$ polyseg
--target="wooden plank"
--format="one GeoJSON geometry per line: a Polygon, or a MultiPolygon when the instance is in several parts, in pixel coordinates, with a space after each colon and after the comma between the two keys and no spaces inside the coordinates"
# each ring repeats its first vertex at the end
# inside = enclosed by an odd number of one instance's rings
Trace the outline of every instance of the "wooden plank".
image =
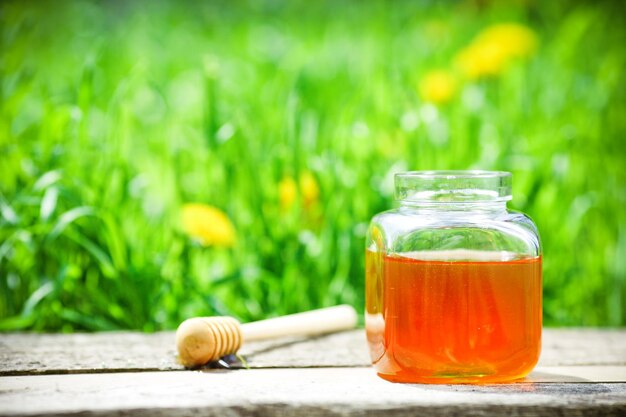
{"type": "MultiPolygon", "coordinates": [[[[137,371],[182,370],[182,366],[177,364],[173,332],[147,334],[124,332],[88,334],[0,334],[0,375],[137,371]]],[[[245,344],[240,352],[247,360],[250,368],[285,367],[356,367],[369,365],[369,357],[363,329],[309,339],[290,338],[245,344]]],[[[539,366],[626,365],[626,330],[612,331],[592,329],[545,329],[544,334],[543,350],[539,366]]],[[[242,367],[236,363],[233,367],[242,367]]]]}
{"type": "Polygon", "coordinates": [[[622,382],[626,383],[626,366],[620,365],[605,366],[593,365],[591,366],[581,365],[579,366],[538,366],[533,371],[523,382],[555,383],[576,382],[622,382]]]}
{"type": "Polygon", "coordinates": [[[566,366],[589,365],[626,365],[626,329],[598,329],[580,328],[578,329],[544,329],[542,351],[539,366],[566,366]]]}
{"type": "MultiPolygon", "coordinates": [[[[91,416],[146,415],[193,416],[319,416],[323,415],[340,416],[366,415],[372,416],[418,415],[425,416],[455,416],[470,415],[493,416],[512,415],[535,416],[590,415],[626,415],[626,383],[554,383],[546,384],[535,382],[484,386],[396,384],[379,379],[372,368],[309,368],[305,369],[270,369],[227,371],[223,370],[27,376],[0,377],[0,415],[9,416],[43,415],[48,416],[72,415],[91,416]]],[[[550,369],[544,368],[543,373],[551,373],[550,369]]]]}
{"type": "Polygon", "coordinates": [[[130,370],[162,370],[183,369],[175,363],[175,351],[172,332],[149,334],[122,332],[107,332],[90,334],[4,334],[0,336],[0,374],[26,374],[49,373],[86,372],[130,370]]]}

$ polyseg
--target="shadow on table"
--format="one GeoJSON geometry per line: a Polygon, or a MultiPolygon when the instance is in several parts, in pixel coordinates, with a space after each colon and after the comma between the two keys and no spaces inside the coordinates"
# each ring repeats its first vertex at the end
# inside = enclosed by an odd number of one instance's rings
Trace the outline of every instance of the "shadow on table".
{"type": "Polygon", "coordinates": [[[528,377],[516,382],[499,384],[472,385],[468,384],[450,385],[419,385],[422,389],[426,387],[430,390],[437,391],[448,391],[452,390],[458,392],[473,392],[510,395],[511,394],[525,394],[523,393],[556,395],[566,393],[569,395],[594,395],[594,394],[611,392],[611,388],[603,383],[595,383],[583,378],[547,372],[533,372],[528,377]]]}
{"type": "Polygon", "coordinates": [[[577,383],[593,382],[591,380],[579,377],[551,372],[539,371],[533,371],[524,379],[518,382],[525,383],[577,383]]]}

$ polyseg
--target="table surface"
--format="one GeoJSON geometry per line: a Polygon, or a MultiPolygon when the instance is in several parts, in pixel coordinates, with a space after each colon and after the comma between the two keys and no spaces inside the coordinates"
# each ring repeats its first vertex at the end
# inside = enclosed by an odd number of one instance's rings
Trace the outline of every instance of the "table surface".
{"type": "Polygon", "coordinates": [[[67,415],[96,416],[122,415],[225,416],[312,416],[323,415],[340,416],[363,415],[373,416],[418,415],[422,416],[503,415],[626,415],[626,330],[572,329],[544,329],[542,357],[536,369],[524,381],[508,384],[484,385],[431,385],[390,383],[379,378],[370,364],[363,329],[312,338],[286,338],[244,345],[240,352],[247,362],[247,369],[234,357],[227,367],[186,370],[177,363],[173,332],[149,334],[122,332],[87,334],[0,334],[0,415],[67,415]]]}

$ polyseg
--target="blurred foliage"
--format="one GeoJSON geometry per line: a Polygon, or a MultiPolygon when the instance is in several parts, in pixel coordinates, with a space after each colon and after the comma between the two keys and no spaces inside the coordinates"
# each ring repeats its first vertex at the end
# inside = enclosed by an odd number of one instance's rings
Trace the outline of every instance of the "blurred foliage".
{"type": "Polygon", "coordinates": [[[626,27],[621,2],[462,1],[458,2],[374,1],[220,1],[200,2],[168,1],[133,2],[119,1],[3,1],[0,9],[0,329],[71,330],[174,328],[183,318],[194,315],[232,314],[246,321],[343,302],[363,306],[364,234],[371,216],[392,206],[392,173],[410,169],[507,169],[514,174],[514,207],[530,214],[538,225],[544,242],[544,308],[546,325],[626,325],[626,88],[626,27]]]}

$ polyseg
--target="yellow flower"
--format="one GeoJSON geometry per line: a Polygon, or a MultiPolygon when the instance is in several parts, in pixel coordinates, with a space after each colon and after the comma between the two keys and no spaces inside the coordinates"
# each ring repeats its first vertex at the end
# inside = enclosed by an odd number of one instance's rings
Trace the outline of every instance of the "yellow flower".
{"type": "Polygon", "coordinates": [[[291,208],[296,201],[299,192],[302,199],[302,203],[305,208],[308,208],[318,200],[320,191],[318,184],[313,174],[307,171],[300,175],[298,183],[291,177],[284,177],[278,185],[279,198],[281,207],[285,210],[291,208]]]}
{"type": "Polygon", "coordinates": [[[503,23],[491,26],[482,31],[477,37],[475,42],[481,44],[492,44],[497,45],[504,50],[506,55],[510,57],[524,57],[532,55],[535,51],[537,47],[537,38],[534,32],[529,28],[520,24],[510,23],[503,23]]]}
{"type": "Polygon", "coordinates": [[[307,171],[300,176],[300,180],[299,182],[303,200],[305,207],[308,207],[314,204],[318,199],[320,191],[318,184],[313,174],[307,171]]]}
{"type": "Polygon", "coordinates": [[[475,79],[485,76],[492,76],[497,75],[502,72],[507,63],[507,59],[502,49],[495,45],[487,44],[472,44],[463,50],[457,55],[456,62],[466,76],[471,79],[475,79]]]}
{"type": "Polygon", "coordinates": [[[234,227],[226,214],[217,208],[205,204],[197,203],[190,203],[184,205],[182,209],[182,218],[183,230],[191,237],[197,240],[203,245],[210,246],[232,247],[236,239],[234,227]]]}
{"type": "Polygon", "coordinates": [[[419,91],[423,100],[437,104],[442,104],[451,100],[456,92],[456,80],[450,72],[443,70],[437,70],[427,73],[419,83],[419,91]]]}
{"type": "Polygon", "coordinates": [[[485,76],[492,76],[500,74],[514,58],[524,58],[533,54],[537,46],[537,37],[531,29],[523,25],[512,23],[504,23],[491,26],[485,29],[477,35],[470,45],[465,48],[457,55],[456,60],[458,65],[468,78],[473,79],[485,76]]]}
{"type": "Polygon", "coordinates": [[[297,193],[297,185],[292,177],[285,177],[279,182],[278,188],[280,204],[283,209],[287,209],[291,207],[294,203],[296,199],[297,193]]]}

